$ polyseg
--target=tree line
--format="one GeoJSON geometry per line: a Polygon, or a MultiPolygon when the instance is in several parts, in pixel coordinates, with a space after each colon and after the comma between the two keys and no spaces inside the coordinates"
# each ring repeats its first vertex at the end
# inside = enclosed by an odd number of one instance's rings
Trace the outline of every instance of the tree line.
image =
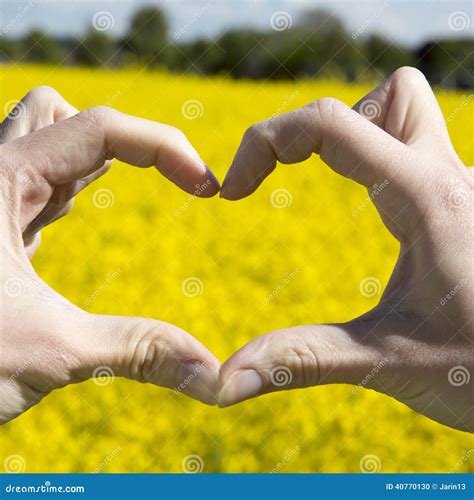
{"type": "Polygon", "coordinates": [[[308,12],[295,24],[291,18],[276,19],[268,30],[233,29],[214,40],[202,38],[191,41],[180,41],[189,26],[184,26],[172,34],[165,13],[157,7],[146,7],[138,10],[132,17],[127,34],[118,40],[107,33],[107,19],[94,19],[89,31],[82,37],[53,38],[36,28],[20,39],[9,38],[3,29],[0,38],[0,62],[20,61],[56,64],[118,67],[133,64],[145,64],[151,68],[162,67],[175,72],[186,72],[210,75],[219,74],[238,78],[261,79],[294,79],[304,77],[338,78],[349,82],[379,79],[381,74],[388,75],[400,66],[407,65],[418,67],[432,84],[450,88],[470,89],[474,87],[474,39],[454,40],[447,39],[428,41],[413,49],[409,49],[376,34],[366,34],[362,29],[351,33],[342,22],[331,14],[321,10],[308,12]]]}

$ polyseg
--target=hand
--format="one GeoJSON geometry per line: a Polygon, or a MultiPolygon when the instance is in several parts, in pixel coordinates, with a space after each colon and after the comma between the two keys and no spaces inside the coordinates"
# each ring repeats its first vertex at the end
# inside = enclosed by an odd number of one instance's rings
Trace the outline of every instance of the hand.
{"type": "Polygon", "coordinates": [[[47,286],[35,273],[28,259],[39,245],[39,229],[66,214],[71,209],[73,197],[87,185],[106,171],[113,157],[140,167],[156,166],[163,174],[188,192],[210,197],[218,192],[219,184],[182,132],[172,127],[126,115],[105,107],[93,108],[80,113],[52,89],[41,87],[30,92],[0,126],[0,168],[1,182],[0,215],[2,240],[1,253],[2,311],[0,377],[0,423],[7,422],[38,402],[53,389],[85,380],[102,372],[96,368],[106,366],[116,375],[179,390],[206,403],[213,404],[220,362],[195,339],[175,326],[149,319],[92,315],[78,308],[47,286]],[[196,185],[205,187],[196,191],[196,185]]]}
{"type": "Polygon", "coordinates": [[[252,341],[242,348],[223,365],[220,376],[219,405],[225,406],[272,391],[334,383],[358,384],[392,396],[418,412],[446,425],[465,431],[474,431],[474,409],[470,376],[474,375],[473,312],[473,179],[454,151],[440,110],[427,82],[421,73],[411,68],[401,68],[351,109],[335,99],[321,99],[300,109],[252,126],[245,134],[221,189],[221,197],[234,200],[250,195],[274,169],[277,161],[289,164],[303,161],[315,152],[335,171],[367,187],[385,225],[400,243],[400,255],[392,276],[379,304],[366,314],[345,324],[303,326],[269,333],[252,341]]]}

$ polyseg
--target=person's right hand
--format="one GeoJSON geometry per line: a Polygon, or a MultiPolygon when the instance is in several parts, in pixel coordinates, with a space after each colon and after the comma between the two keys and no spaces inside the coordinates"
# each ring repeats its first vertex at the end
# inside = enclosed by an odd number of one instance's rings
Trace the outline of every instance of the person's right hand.
{"type": "Polygon", "coordinates": [[[400,255],[393,274],[379,304],[366,314],[345,324],[304,326],[273,332],[253,340],[230,358],[222,367],[219,405],[226,406],[269,392],[332,383],[348,383],[374,389],[392,396],[419,412],[439,422],[461,430],[474,432],[474,412],[472,382],[474,378],[473,319],[474,279],[473,178],[454,151],[438,104],[424,76],[414,68],[402,68],[364,98],[352,109],[336,99],[322,99],[300,109],[254,125],[245,135],[221,189],[221,196],[232,201],[250,195],[276,166],[276,161],[289,164],[303,161],[315,152],[337,172],[367,187],[385,225],[400,242],[400,255]]]}
{"type": "Polygon", "coordinates": [[[1,297],[0,423],[7,422],[38,402],[53,389],[108,373],[175,389],[209,404],[213,404],[220,363],[200,342],[175,326],[151,319],[93,315],[80,309],[55,292],[36,275],[28,259],[39,244],[38,230],[70,211],[73,197],[84,187],[106,171],[112,157],[142,167],[155,166],[167,177],[188,192],[206,197],[215,195],[219,189],[219,184],[182,132],[173,127],[129,116],[106,107],[98,107],[79,113],[54,90],[44,87],[33,90],[22,100],[0,127],[0,145],[1,297]]]}

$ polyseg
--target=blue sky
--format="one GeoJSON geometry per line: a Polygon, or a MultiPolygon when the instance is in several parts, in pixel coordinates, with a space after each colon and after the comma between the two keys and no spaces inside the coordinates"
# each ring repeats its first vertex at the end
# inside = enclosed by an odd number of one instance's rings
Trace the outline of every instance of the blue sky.
{"type": "Polygon", "coordinates": [[[81,34],[91,24],[95,14],[104,10],[112,15],[113,26],[108,33],[118,36],[125,32],[131,15],[139,5],[152,4],[161,6],[166,12],[170,20],[172,35],[178,33],[181,40],[204,36],[215,37],[232,27],[247,27],[270,28],[270,19],[275,12],[282,11],[289,14],[294,23],[310,8],[324,8],[334,13],[343,20],[351,32],[362,29],[364,34],[375,32],[382,33],[399,43],[412,46],[429,38],[449,37],[453,38],[471,36],[474,31],[474,0],[323,0],[133,0],[94,1],[84,0],[0,0],[0,17],[2,27],[8,26],[7,35],[19,36],[32,27],[39,27],[55,35],[81,34]],[[449,22],[450,16],[457,14],[462,23],[453,29],[449,22]]]}

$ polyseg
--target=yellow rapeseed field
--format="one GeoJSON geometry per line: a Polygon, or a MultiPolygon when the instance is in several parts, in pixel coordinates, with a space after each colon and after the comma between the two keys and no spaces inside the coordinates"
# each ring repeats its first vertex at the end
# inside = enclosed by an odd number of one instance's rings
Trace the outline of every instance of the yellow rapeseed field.
{"type": "MultiPolygon", "coordinates": [[[[192,333],[223,361],[254,336],[282,327],[319,322],[344,322],[376,305],[381,293],[366,298],[359,290],[360,281],[371,276],[386,286],[399,246],[383,226],[364,189],[332,172],[315,156],[301,165],[279,167],[255,195],[239,202],[193,199],[160,176],[154,169],[138,169],[116,163],[111,172],[81,194],[71,214],[43,231],[43,243],[33,262],[40,276],[66,298],[92,312],[152,317],[171,322],[192,333]],[[193,297],[182,293],[182,283],[191,276],[202,281],[202,293],[193,297]],[[271,301],[264,300],[297,268],[288,283],[271,301]],[[282,207],[271,203],[272,192],[284,188],[282,207]]],[[[0,429],[0,460],[15,453],[23,457],[27,472],[181,472],[184,457],[198,455],[206,472],[359,472],[361,458],[375,454],[383,472],[473,471],[471,436],[436,424],[383,395],[343,385],[328,386],[270,395],[227,409],[208,407],[168,390],[117,378],[99,385],[91,381],[54,392],[36,407],[0,429]]],[[[117,70],[18,66],[1,68],[1,109],[11,100],[21,98],[32,86],[51,85],[79,109],[101,104],[182,128],[221,181],[246,128],[254,122],[290,110],[321,97],[334,96],[352,105],[370,88],[327,81],[287,83],[237,82],[224,79],[173,75],[136,68],[117,70]]],[[[465,164],[474,164],[472,133],[473,103],[460,93],[437,93],[456,148],[465,164]]]]}

